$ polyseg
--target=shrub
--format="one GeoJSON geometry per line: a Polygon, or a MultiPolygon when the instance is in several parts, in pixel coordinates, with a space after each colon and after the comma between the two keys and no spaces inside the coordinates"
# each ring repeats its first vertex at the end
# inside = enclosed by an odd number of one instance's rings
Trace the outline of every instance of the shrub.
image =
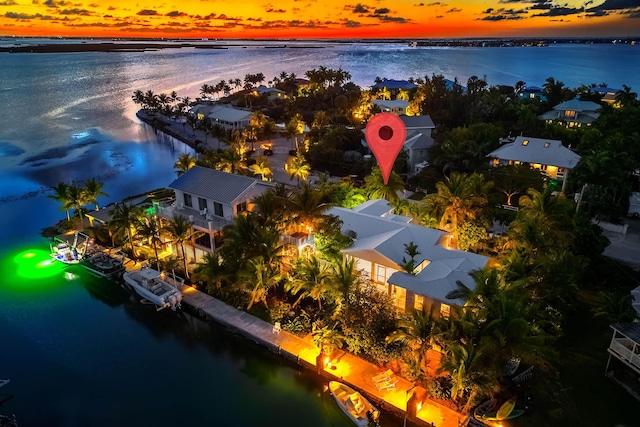
{"type": "Polygon", "coordinates": [[[443,376],[439,376],[434,378],[428,382],[428,390],[431,396],[437,399],[446,400],[451,400],[451,391],[453,384],[451,377],[448,375],[443,376]]]}

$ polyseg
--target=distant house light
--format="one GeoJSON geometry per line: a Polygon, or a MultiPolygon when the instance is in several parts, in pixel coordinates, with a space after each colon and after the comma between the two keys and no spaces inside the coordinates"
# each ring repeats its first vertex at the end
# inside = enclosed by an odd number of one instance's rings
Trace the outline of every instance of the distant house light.
{"type": "Polygon", "coordinates": [[[544,145],[545,148],[548,148],[550,145],[549,141],[548,143],[547,141],[544,145]]]}
{"type": "Polygon", "coordinates": [[[522,144],[523,146],[527,146],[529,142],[529,140],[523,140],[522,144]]]}

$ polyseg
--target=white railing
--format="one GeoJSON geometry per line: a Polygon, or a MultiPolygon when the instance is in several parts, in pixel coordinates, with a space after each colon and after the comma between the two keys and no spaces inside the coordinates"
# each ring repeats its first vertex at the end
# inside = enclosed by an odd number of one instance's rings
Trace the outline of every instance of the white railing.
{"type": "Polygon", "coordinates": [[[624,339],[616,339],[611,342],[610,350],[614,353],[620,356],[620,359],[637,368],[640,369],[640,354],[634,353],[633,348],[640,349],[640,345],[634,344],[632,340],[624,339]]]}
{"type": "Polygon", "coordinates": [[[313,235],[308,235],[304,237],[295,237],[288,235],[280,235],[280,239],[283,243],[298,247],[302,246],[307,245],[313,246],[315,242],[315,239],[313,235]]]}

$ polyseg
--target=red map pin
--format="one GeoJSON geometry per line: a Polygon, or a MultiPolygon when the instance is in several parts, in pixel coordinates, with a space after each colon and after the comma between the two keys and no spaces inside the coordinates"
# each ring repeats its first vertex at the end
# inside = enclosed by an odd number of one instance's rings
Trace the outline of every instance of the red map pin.
{"type": "Polygon", "coordinates": [[[386,186],[394,163],[406,139],[406,127],[403,121],[397,116],[391,113],[386,112],[377,114],[369,120],[365,130],[365,136],[367,143],[377,160],[380,167],[383,179],[386,186]]]}

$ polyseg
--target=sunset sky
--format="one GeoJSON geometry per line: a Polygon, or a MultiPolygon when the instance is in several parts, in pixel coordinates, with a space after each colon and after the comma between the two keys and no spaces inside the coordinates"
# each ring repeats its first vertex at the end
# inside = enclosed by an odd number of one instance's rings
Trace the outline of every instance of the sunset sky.
{"type": "Polygon", "coordinates": [[[444,37],[561,36],[640,36],[640,0],[590,0],[586,1],[530,0],[440,0],[368,0],[346,4],[341,0],[247,0],[241,1],[219,0],[102,1],[90,0],[0,0],[0,36],[40,36],[151,37],[184,38],[398,38],[444,37]]]}

